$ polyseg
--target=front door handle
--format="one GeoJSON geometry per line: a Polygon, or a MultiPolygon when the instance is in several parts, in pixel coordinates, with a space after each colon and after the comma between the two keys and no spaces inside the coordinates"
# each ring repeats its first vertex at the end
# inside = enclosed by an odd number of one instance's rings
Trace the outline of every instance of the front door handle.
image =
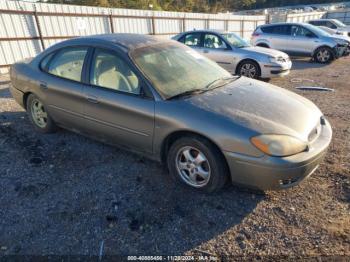
{"type": "Polygon", "coordinates": [[[98,98],[95,96],[88,95],[87,98],[88,101],[92,103],[96,103],[95,104],[99,103],[98,98]]]}
{"type": "Polygon", "coordinates": [[[206,53],[209,53],[209,50],[205,50],[202,52],[206,53]]]}
{"type": "Polygon", "coordinates": [[[42,80],[39,85],[40,85],[40,88],[44,89],[48,89],[48,86],[46,82],[42,82],[42,80]]]}

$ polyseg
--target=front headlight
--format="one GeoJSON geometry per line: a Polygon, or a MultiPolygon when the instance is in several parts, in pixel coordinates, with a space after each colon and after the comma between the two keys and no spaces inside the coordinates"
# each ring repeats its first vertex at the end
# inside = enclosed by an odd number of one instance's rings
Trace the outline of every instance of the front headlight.
{"type": "Polygon", "coordinates": [[[347,32],[341,31],[337,31],[336,34],[338,35],[347,36],[347,32]]]}
{"type": "Polygon", "coordinates": [[[281,157],[284,156],[288,156],[296,154],[306,150],[307,148],[307,143],[296,138],[291,136],[285,135],[261,135],[251,138],[251,143],[261,151],[268,155],[281,157]]]}
{"type": "Polygon", "coordinates": [[[272,63],[284,63],[288,61],[288,59],[280,56],[281,57],[269,57],[269,61],[272,63]]]}

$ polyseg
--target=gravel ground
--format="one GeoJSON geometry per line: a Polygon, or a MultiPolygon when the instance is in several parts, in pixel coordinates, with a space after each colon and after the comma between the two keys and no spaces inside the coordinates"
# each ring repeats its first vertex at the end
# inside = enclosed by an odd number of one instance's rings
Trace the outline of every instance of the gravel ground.
{"type": "Polygon", "coordinates": [[[289,190],[260,194],[231,186],[214,195],[201,194],[176,186],[161,165],[128,152],[120,150],[63,130],[51,135],[42,135],[35,133],[24,112],[10,96],[6,76],[0,79],[0,254],[39,255],[99,255],[103,244],[103,255],[128,254],[151,255],[176,255],[183,254],[206,255],[210,254],[230,258],[266,258],[332,256],[338,255],[350,257],[350,167],[349,163],[350,135],[350,58],[344,58],[326,66],[310,63],[305,60],[294,60],[294,69],[288,77],[270,82],[291,90],[306,97],[319,106],[333,126],[334,137],[325,161],[311,177],[300,185],[289,190]],[[335,92],[300,91],[293,88],[299,85],[319,85],[335,89],[335,92]]]}

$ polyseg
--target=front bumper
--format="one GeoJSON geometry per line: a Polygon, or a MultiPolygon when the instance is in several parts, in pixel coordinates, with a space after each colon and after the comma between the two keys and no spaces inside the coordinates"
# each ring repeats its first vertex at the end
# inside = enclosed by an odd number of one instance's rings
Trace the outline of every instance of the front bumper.
{"type": "Polygon", "coordinates": [[[290,72],[292,66],[292,62],[290,61],[287,62],[279,64],[275,63],[270,63],[262,64],[261,67],[261,77],[264,78],[282,77],[288,75],[290,72]]]}
{"type": "Polygon", "coordinates": [[[350,53],[350,46],[349,44],[347,45],[338,45],[334,48],[334,52],[335,52],[337,58],[344,56],[348,56],[350,53]]]}
{"type": "Polygon", "coordinates": [[[321,128],[321,133],[317,139],[317,140],[312,143],[309,150],[292,156],[284,157],[274,157],[265,155],[265,156],[259,158],[247,156],[230,152],[224,152],[231,174],[232,183],[262,190],[276,190],[288,188],[297,185],[304,179],[312,174],[318,167],[325,155],[332,138],[332,129],[327,120],[326,123],[321,128]]]}

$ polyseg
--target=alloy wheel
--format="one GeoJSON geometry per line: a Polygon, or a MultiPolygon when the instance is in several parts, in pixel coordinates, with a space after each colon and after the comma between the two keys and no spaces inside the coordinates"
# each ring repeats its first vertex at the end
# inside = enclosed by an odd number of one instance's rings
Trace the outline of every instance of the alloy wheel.
{"type": "Polygon", "coordinates": [[[33,120],[36,125],[41,128],[45,128],[47,125],[47,119],[48,117],[43,105],[38,99],[34,99],[32,102],[31,107],[31,112],[33,120]]]}
{"type": "Polygon", "coordinates": [[[324,49],[322,49],[318,51],[317,56],[317,60],[323,63],[328,62],[330,59],[331,55],[329,51],[330,50],[324,49]]]}
{"type": "Polygon", "coordinates": [[[240,71],[240,75],[241,75],[251,78],[255,78],[257,74],[257,69],[255,65],[248,63],[244,63],[246,64],[243,64],[240,71]]]}
{"type": "Polygon", "coordinates": [[[190,146],[186,146],[181,148],[178,152],[176,158],[176,167],[179,175],[182,180],[190,186],[198,188],[203,187],[207,185],[210,179],[211,171],[209,162],[206,156],[198,149],[190,146]]]}

